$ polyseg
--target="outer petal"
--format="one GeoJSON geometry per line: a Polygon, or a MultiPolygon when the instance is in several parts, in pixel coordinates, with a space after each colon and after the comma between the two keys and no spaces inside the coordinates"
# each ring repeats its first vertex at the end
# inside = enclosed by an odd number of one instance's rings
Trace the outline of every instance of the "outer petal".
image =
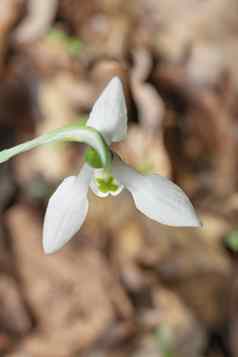
{"type": "Polygon", "coordinates": [[[103,136],[109,146],[113,142],[121,141],[126,137],[127,133],[127,114],[125,98],[123,93],[123,89],[121,81],[118,77],[114,77],[109,83],[104,90],[97,100],[93,107],[88,120],[87,125],[94,128],[100,132],[103,136]]]}
{"type": "Polygon", "coordinates": [[[201,226],[201,224],[190,201],[184,192],[176,185],[166,178],[159,175],[153,175],[145,176],[141,174],[121,161],[119,157],[115,155],[112,168],[114,176],[131,192],[137,208],[148,217],[163,224],[174,226],[201,226]]]}
{"type": "Polygon", "coordinates": [[[50,254],[55,252],[64,246],[80,228],[86,217],[88,209],[88,201],[87,196],[89,184],[92,174],[92,170],[89,166],[85,164],[82,169],[78,177],[74,176],[67,177],[59,186],[50,199],[48,205],[45,216],[43,230],[43,247],[46,254],[50,254]]]}

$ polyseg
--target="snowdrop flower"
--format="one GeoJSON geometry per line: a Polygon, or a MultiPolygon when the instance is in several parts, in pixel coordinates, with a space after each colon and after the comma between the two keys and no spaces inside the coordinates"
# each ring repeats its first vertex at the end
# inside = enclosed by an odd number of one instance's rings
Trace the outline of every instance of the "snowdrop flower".
{"type": "MultiPolygon", "coordinates": [[[[78,176],[72,176],[65,179],[55,192],[49,201],[45,217],[43,232],[43,244],[45,253],[52,253],[58,250],[78,232],[86,217],[88,209],[88,198],[87,198],[89,187],[98,197],[105,197],[110,194],[116,196],[125,188],[130,192],[134,200],[137,209],[150,218],[161,223],[173,226],[200,226],[199,220],[188,198],[180,188],[167,179],[157,174],[155,175],[145,176],[141,174],[121,160],[117,154],[112,152],[112,168],[108,170],[104,168],[93,168],[87,163],[84,164],[78,176]]],[[[97,100],[88,119],[87,126],[96,129],[103,137],[108,145],[114,142],[120,141],[126,138],[127,132],[127,118],[126,105],[121,82],[116,76],[109,83],[97,100]]]]}
{"type": "Polygon", "coordinates": [[[121,81],[115,76],[109,83],[95,103],[86,124],[68,126],[43,135],[30,141],[0,152],[0,163],[6,161],[16,155],[41,145],[47,144],[57,140],[78,141],[89,145],[85,155],[85,162],[78,176],[71,176],[64,179],[52,196],[49,201],[44,220],[43,231],[43,247],[46,254],[54,253],[64,246],[79,230],[87,215],[88,209],[88,195],[89,187],[98,197],[105,197],[109,195],[117,196],[125,187],[131,194],[137,209],[151,219],[166,225],[197,227],[201,225],[192,205],[183,191],[168,179],[157,174],[145,176],[141,174],[121,160],[119,156],[109,149],[112,142],[117,142],[126,138],[127,132],[127,116],[126,105],[121,81]]]}

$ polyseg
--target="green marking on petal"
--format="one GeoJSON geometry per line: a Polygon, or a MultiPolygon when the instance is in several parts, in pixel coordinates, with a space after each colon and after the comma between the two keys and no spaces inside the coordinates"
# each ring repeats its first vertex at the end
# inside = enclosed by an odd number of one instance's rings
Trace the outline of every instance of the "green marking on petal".
{"type": "Polygon", "coordinates": [[[101,192],[105,193],[110,192],[116,192],[119,188],[119,186],[116,181],[114,177],[112,176],[107,177],[109,178],[96,178],[96,182],[98,186],[98,188],[101,192]]]}

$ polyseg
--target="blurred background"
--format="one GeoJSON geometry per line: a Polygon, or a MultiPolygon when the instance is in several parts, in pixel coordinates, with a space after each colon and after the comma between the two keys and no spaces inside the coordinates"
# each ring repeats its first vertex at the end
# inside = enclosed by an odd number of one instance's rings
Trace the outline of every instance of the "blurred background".
{"type": "Polygon", "coordinates": [[[157,172],[169,177],[184,189],[191,199],[204,224],[202,229],[171,228],[152,222],[137,212],[129,194],[124,191],[118,197],[101,200],[91,194],[89,214],[79,234],[60,252],[51,256],[44,256],[42,249],[42,224],[47,201],[54,190],[64,177],[77,173],[81,165],[84,147],[78,144],[60,143],[28,152],[0,166],[0,356],[19,357],[238,357],[238,351],[238,153],[238,0],[47,0],[0,0],[0,149],[7,148],[46,132],[87,116],[95,100],[109,80],[117,74],[123,81],[128,106],[129,126],[128,139],[114,148],[123,158],[143,173],[157,172]]]}

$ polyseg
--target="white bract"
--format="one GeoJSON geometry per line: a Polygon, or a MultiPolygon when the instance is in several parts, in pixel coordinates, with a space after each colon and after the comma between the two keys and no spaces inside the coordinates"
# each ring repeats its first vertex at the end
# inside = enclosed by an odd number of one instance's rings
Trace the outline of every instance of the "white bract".
{"type": "MultiPolygon", "coordinates": [[[[78,176],[72,176],[65,179],[60,185],[50,199],[47,208],[44,222],[43,233],[43,245],[45,253],[49,254],[55,252],[64,246],[65,243],[69,241],[80,228],[86,217],[88,209],[88,191],[90,187],[95,194],[100,197],[104,197],[109,194],[118,195],[124,187],[131,193],[137,209],[150,218],[156,221],[167,225],[176,226],[200,226],[200,222],[189,199],[181,189],[169,180],[157,174],[145,176],[141,174],[121,160],[121,159],[116,153],[112,153],[112,164],[111,168],[100,168],[96,169],[92,167],[87,163],[84,164],[78,176]]],[[[112,79],[96,102],[88,119],[87,126],[95,129],[101,134],[108,145],[114,142],[120,141],[126,138],[127,132],[127,116],[126,105],[121,82],[118,77],[112,79]]]]}

